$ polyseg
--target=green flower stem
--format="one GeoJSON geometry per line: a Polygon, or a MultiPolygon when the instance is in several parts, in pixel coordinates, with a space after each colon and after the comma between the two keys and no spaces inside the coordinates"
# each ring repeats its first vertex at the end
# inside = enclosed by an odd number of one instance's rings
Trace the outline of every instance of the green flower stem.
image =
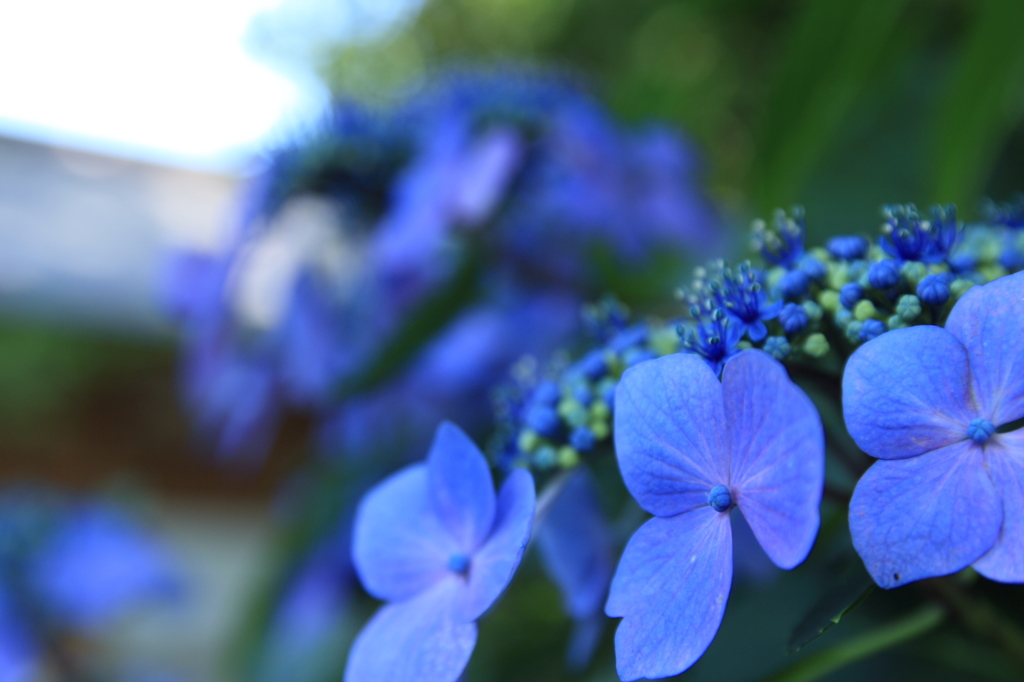
{"type": "Polygon", "coordinates": [[[897,621],[859,636],[851,638],[832,647],[815,653],[768,678],[768,682],[809,682],[820,679],[827,675],[855,662],[881,652],[926,633],[942,623],[946,616],[946,610],[935,604],[929,604],[897,621]]]}

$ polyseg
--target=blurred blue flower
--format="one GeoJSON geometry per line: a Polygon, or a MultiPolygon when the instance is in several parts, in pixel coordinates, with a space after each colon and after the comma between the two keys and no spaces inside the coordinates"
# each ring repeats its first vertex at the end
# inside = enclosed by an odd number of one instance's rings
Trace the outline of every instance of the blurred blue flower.
{"type": "Polygon", "coordinates": [[[729,510],[738,507],[771,560],[781,568],[794,568],[809,553],[819,526],[819,507],[824,479],[824,440],[821,422],[812,403],[789,379],[781,365],[759,350],[739,353],[726,364],[721,384],[703,361],[691,355],[676,354],[641,364],[625,373],[617,391],[615,426],[616,451],[623,479],[634,499],[656,518],[647,521],[628,542],[612,583],[605,613],[622,619],[615,636],[617,667],[622,680],[673,676],[689,668],[703,653],[716,634],[725,609],[733,571],[732,542],[729,510]]]}
{"type": "MultiPolygon", "coordinates": [[[[526,70],[500,69],[493,72],[454,71],[427,83],[399,106],[376,112],[341,100],[315,126],[267,155],[242,195],[236,224],[221,247],[208,255],[179,250],[168,253],[163,286],[167,308],[180,321],[186,346],[185,393],[200,425],[225,455],[246,450],[258,453],[269,447],[280,413],[293,407],[327,417],[324,431],[338,430],[336,415],[370,408],[338,404],[338,389],[365,372],[445,288],[512,290],[525,297],[582,299],[595,293],[600,277],[593,253],[603,251],[622,262],[637,263],[662,248],[685,254],[718,245],[717,219],[699,188],[696,155],[679,136],[661,127],[625,131],[586,93],[566,78],[526,70]]],[[[489,357],[506,362],[535,348],[550,351],[527,334],[511,333],[489,357]]],[[[539,334],[563,344],[579,324],[575,313],[539,334]]],[[[522,301],[512,296],[483,296],[496,313],[515,316],[522,301]]],[[[463,403],[483,404],[489,381],[469,382],[463,403]]],[[[436,421],[427,419],[428,428],[406,430],[424,440],[436,421]]],[[[407,381],[396,376],[390,383],[406,383],[395,393],[412,393],[407,381]]],[[[461,325],[462,311],[454,312],[447,326],[461,325]]],[[[468,361],[460,372],[476,372],[480,367],[468,361]]]]}
{"type": "Polygon", "coordinates": [[[847,428],[861,450],[879,459],[858,482],[850,506],[850,526],[854,544],[875,581],[887,589],[925,578],[949,574],[971,565],[984,576],[1003,582],[1024,582],[1024,430],[1002,433],[997,430],[1024,417],[1024,358],[1019,350],[1024,328],[1024,274],[1017,273],[968,290],[952,309],[944,328],[920,326],[890,331],[860,347],[848,361],[843,378],[843,408],[847,428]]]}
{"type": "Polygon", "coordinates": [[[358,576],[369,593],[389,603],[380,609],[357,637],[350,652],[345,677],[352,682],[367,680],[457,680],[468,661],[476,642],[476,621],[504,591],[518,565],[531,532],[535,503],[533,479],[524,469],[512,472],[496,496],[487,462],[475,445],[458,427],[446,422],[439,427],[425,463],[410,465],[376,485],[363,499],[358,509],[354,528],[353,557],[358,576]]]}
{"type": "Polygon", "coordinates": [[[603,607],[614,569],[613,543],[611,532],[603,513],[593,477],[585,468],[581,467],[567,474],[568,478],[542,518],[536,535],[541,558],[545,569],[561,592],[564,610],[574,621],[574,630],[567,654],[567,663],[570,670],[580,671],[589,663],[603,628],[603,607]]]}

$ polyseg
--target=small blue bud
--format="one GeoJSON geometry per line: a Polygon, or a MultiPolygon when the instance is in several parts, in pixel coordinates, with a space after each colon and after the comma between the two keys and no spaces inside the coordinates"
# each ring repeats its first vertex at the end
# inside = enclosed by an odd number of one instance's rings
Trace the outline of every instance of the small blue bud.
{"type": "Polygon", "coordinates": [[[592,450],[596,442],[596,437],[593,431],[587,427],[581,426],[573,430],[569,438],[569,443],[572,448],[580,452],[586,452],[592,450]]]}
{"type": "Polygon", "coordinates": [[[945,273],[928,275],[918,284],[916,292],[919,299],[931,305],[939,306],[945,303],[950,297],[950,287],[949,276],[945,273]]]}
{"type": "Polygon", "coordinates": [[[713,487],[708,494],[708,503],[715,511],[724,512],[730,509],[732,505],[732,499],[729,489],[725,486],[720,484],[713,487]]]}
{"type": "Polygon", "coordinates": [[[989,420],[982,418],[976,418],[971,421],[968,427],[967,434],[973,441],[979,444],[984,444],[996,432],[996,427],[989,420]]]}
{"type": "Polygon", "coordinates": [[[593,393],[589,385],[582,383],[577,383],[572,390],[572,394],[574,399],[584,406],[589,406],[593,398],[593,393]]]}
{"type": "Polygon", "coordinates": [[[763,347],[763,350],[778,360],[785,360],[791,353],[791,346],[785,337],[777,336],[767,337],[763,347]]]}
{"type": "Polygon", "coordinates": [[[793,298],[801,296],[808,290],[810,283],[810,279],[802,270],[790,270],[785,273],[779,281],[779,289],[785,297],[793,298]]]}
{"type": "Polygon", "coordinates": [[[816,281],[824,278],[827,274],[827,269],[825,265],[815,257],[809,255],[802,258],[798,266],[799,270],[801,271],[811,279],[816,281]]]}
{"type": "Polygon", "coordinates": [[[532,405],[527,410],[525,417],[526,425],[538,433],[547,436],[554,436],[558,431],[560,424],[560,420],[556,410],[552,407],[541,405],[532,405]]]}
{"type": "Polygon", "coordinates": [[[852,311],[841,307],[834,315],[835,323],[839,326],[845,328],[853,319],[853,315],[852,311]]]}
{"type": "Polygon", "coordinates": [[[468,571],[470,562],[469,557],[463,554],[452,554],[448,560],[447,566],[450,571],[464,576],[468,571]]]}
{"type": "Polygon", "coordinates": [[[862,322],[858,335],[859,339],[863,341],[869,341],[879,336],[887,331],[886,326],[883,322],[876,319],[869,319],[862,322]]]}
{"type": "Polygon", "coordinates": [[[856,236],[838,236],[832,238],[827,242],[826,247],[830,254],[836,258],[846,260],[854,260],[863,257],[867,251],[868,247],[868,241],[864,237],[856,236]]]}
{"type": "Polygon", "coordinates": [[[535,389],[531,397],[531,401],[538,404],[552,406],[557,403],[561,396],[559,388],[554,381],[546,380],[539,383],[535,389]]]}
{"type": "Polygon", "coordinates": [[[869,268],[867,277],[871,286],[877,289],[888,289],[896,286],[899,282],[901,273],[899,264],[889,258],[872,264],[869,268]]]}
{"type": "Polygon", "coordinates": [[[978,263],[976,256],[969,253],[961,253],[948,257],[947,262],[951,270],[955,273],[969,272],[975,269],[978,263]]]}
{"type": "Polygon", "coordinates": [[[848,309],[852,309],[863,296],[863,287],[859,284],[855,282],[851,282],[842,286],[840,290],[840,301],[843,306],[848,309]]]}
{"type": "Polygon", "coordinates": [[[781,325],[787,334],[796,334],[806,327],[809,322],[809,318],[807,312],[801,305],[794,303],[788,303],[781,310],[778,318],[781,325]]]}

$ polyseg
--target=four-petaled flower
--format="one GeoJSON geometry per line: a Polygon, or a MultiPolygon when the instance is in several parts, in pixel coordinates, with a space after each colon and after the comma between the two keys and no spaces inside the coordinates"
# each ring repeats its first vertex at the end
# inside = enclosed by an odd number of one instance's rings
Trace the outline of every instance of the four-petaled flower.
{"type": "Polygon", "coordinates": [[[676,354],[639,364],[625,373],[616,394],[615,441],[620,470],[628,490],[644,509],[656,516],[636,531],[627,546],[614,577],[605,613],[623,618],[615,637],[618,673],[623,680],[675,675],[690,667],[710,645],[723,616],[732,578],[732,540],[728,510],[737,505],[773,563],[790,570],[805,559],[817,534],[824,475],[824,435],[818,413],[806,395],[790,381],[782,365],[761,351],[747,350],[727,361],[721,384],[705,361],[693,354],[676,354]]]}
{"type": "Polygon", "coordinates": [[[1024,582],[1024,429],[1001,434],[998,429],[1024,417],[1024,355],[1020,346],[1024,333],[1024,274],[1018,273],[969,290],[953,308],[944,327],[921,326],[891,331],[863,345],[849,360],[843,378],[844,415],[848,431],[862,450],[879,459],[858,482],[850,506],[850,525],[854,545],[878,585],[890,588],[920,579],[953,573],[971,565],[985,577],[1004,582],[1024,582]]]}
{"type": "Polygon", "coordinates": [[[390,476],[370,491],[361,502],[354,526],[353,557],[357,573],[368,593],[390,603],[379,610],[356,639],[349,655],[345,677],[350,682],[369,680],[454,682],[467,664],[476,641],[476,621],[502,593],[517,568],[530,535],[535,505],[533,478],[524,470],[512,471],[496,497],[489,468],[483,454],[459,428],[446,422],[438,428],[426,462],[411,465],[390,476]]]}

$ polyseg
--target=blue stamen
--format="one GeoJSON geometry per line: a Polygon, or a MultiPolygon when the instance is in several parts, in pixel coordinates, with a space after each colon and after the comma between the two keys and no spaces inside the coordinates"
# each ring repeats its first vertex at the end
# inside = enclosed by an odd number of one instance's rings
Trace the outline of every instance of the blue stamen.
{"type": "Polygon", "coordinates": [[[970,422],[967,432],[968,437],[979,444],[983,444],[996,432],[996,427],[989,420],[982,418],[976,418],[970,422]]]}
{"type": "Polygon", "coordinates": [[[463,554],[454,554],[449,557],[447,566],[450,571],[464,576],[468,571],[470,562],[469,557],[463,554]]]}
{"type": "Polygon", "coordinates": [[[724,512],[730,509],[732,505],[732,500],[730,492],[726,486],[720,484],[713,487],[708,494],[708,503],[716,512],[724,512]]]}

